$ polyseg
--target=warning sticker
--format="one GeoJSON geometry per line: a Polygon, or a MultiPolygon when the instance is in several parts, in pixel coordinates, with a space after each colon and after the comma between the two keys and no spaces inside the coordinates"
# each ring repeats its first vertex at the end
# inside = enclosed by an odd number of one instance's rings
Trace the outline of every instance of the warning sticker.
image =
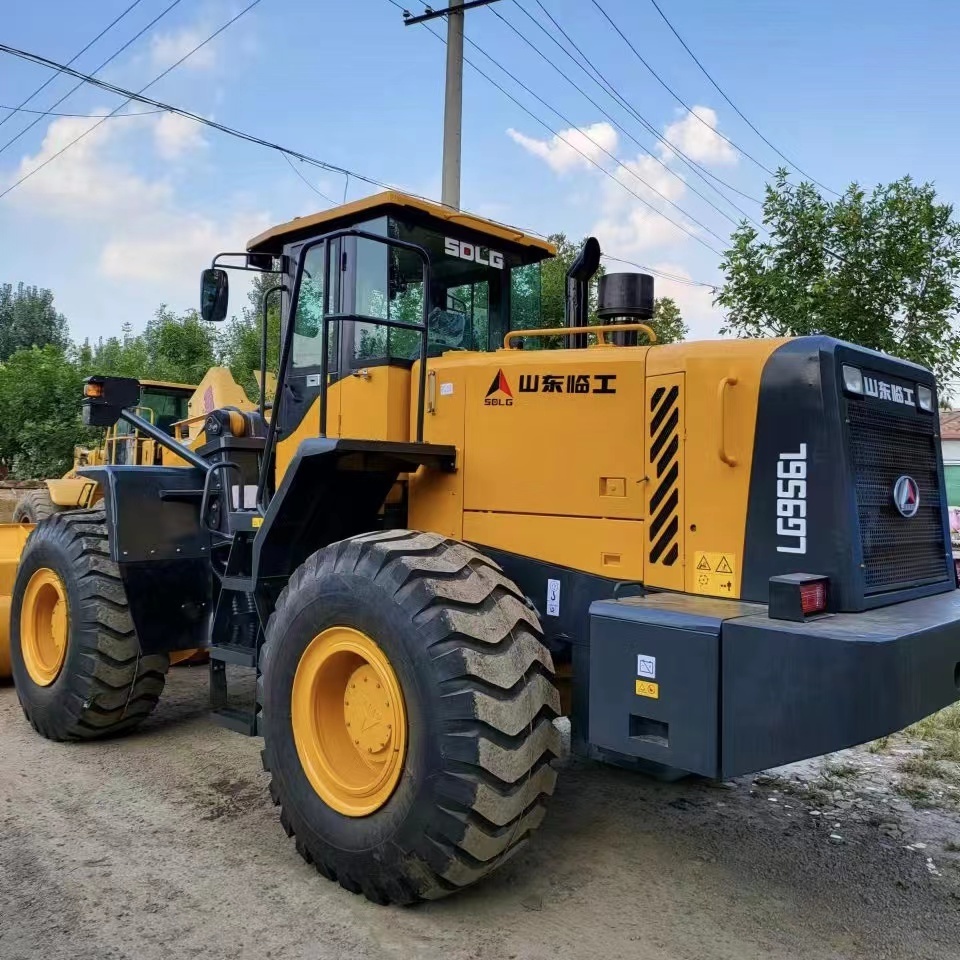
{"type": "Polygon", "coordinates": [[[558,617],[560,614],[560,581],[557,579],[548,579],[547,584],[547,594],[546,611],[548,616],[558,617]]]}
{"type": "Polygon", "coordinates": [[[737,569],[736,554],[730,553],[696,551],[694,558],[695,573],[694,584],[694,591],[703,594],[724,597],[734,597],[738,595],[737,569]]]}
{"type": "Polygon", "coordinates": [[[659,683],[637,679],[635,689],[636,695],[653,699],[659,699],[659,683]]]}

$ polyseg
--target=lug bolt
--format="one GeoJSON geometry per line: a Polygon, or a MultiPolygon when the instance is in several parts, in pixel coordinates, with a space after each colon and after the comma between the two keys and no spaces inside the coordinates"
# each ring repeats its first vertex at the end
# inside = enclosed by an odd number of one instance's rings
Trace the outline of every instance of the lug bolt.
{"type": "Polygon", "coordinates": [[[355,739],[354,741],[355,745],[359,745],[359,739],[355,739]]]}

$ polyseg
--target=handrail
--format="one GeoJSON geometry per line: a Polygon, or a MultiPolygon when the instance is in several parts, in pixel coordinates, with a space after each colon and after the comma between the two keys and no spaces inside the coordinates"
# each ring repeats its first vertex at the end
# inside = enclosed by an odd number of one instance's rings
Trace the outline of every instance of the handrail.
{"type": "Polygon", "coordinates": [[[419,245],[354,229],[344,229],[307,242],[300,248],[295,278],[290,298],[289,312],[282,343],[273,411],[268,428],[258,481],[256,501],[261,511],[266,511],[266,490],[271,460],[275,446],[287,370],[290,360],[299,297],[307,253],[316,246],[324,245],[323,290],[323,312],[321,322],[321,351],[319,408],[320,418],[320,436],[326,436],[330,323],[346,321],[370,322],[390,327],[421,330],[417,428],[417,443],[423,442],[423,434],[430,299],[432,270],[429,253],[419,245]],[[422,263],[423,301],[423,324],[418,325],[358,316],[331,315],[328,310],[330,294],[330,261],[331,243],[344,237],[355,237],[410,251],[418,256],[422,263]]]}
{"type": "Polygon", "coordinates": [[[266,376],[268,345],[268,299],[272,293],[285,291],[285,287],[281,284],[277,284],[265,291],[262,297],[262,318],[260,370],[258,409],[261,418],[265,416],[266,402],[266,376]]]}
{"type": "Polygon", "coordinates": [[[568,327],[539,329],[517,330],[508,332],[504,337],[503,348],[509,348],[511,341],[519,337],[531,337],[564,336],[574,334],[596,334],[599,345],[608,345],[605,338],[605,333],[632,332],[642,332],[646,334],[651,345],[657,343],[656,332],[648,325],[641,323],[625,323],[623,324],[597,325],[578,327],[568,327]]]}
{"type": "Polygon", "coordinates": [[[735,386],[738,382],[737,377],[727,376],[720,381],[718,388],[717,401],[720,413],[720,430],[718,451],[721,461],[731,467],[736,467],[739,461],[733,456],[727,453],[725,443],[725,400],[726,388],[735,386]]]}

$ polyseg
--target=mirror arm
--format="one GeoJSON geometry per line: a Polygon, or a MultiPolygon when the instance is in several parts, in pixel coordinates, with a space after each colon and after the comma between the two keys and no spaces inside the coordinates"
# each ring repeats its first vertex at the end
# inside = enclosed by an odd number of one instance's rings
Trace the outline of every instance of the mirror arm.
{"type": "Polygon", "coordinates": [[[217,262],[223,257],[242,257],[247,258],[251,255],[245,251],[243,252],[223,252],[216,255],[211,262],[211,268],[230,269],[250,272],[263,273],[273,273],[282,274],[287,272],[287,254],[272,258],[281,262],[279,270],[263,270],[259,268],[246,265],[224,264],[217,262]]]}
{"type": "Polygon", "coordinates": [[[176,441],[162,430],[128,409],[122,409],[119,418],[130,424],[138,431],[148,436],[195,467],[205,472],[209,469],[210,464],[191,449],[176,441]]]}

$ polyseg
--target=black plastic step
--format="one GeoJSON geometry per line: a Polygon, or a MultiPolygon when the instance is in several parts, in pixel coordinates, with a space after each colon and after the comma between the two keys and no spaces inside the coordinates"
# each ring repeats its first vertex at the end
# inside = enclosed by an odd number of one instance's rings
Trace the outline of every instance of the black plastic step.
{"type": "Polygon", "coordinates": [[[226,644],[221,645],[213,645],[209,647],[209,654],[211,659],[235,665],[251,667],[257,667],[257,651],[250,647],[226,644]]]}
{"type": "Polygon", "coordinates": [[[224,707],[217,710],[211,711],[211,717],[216,724],[235,732],[248,736],[256,736],[258,732],[256,715],[251,712],[229,707],[224,707]]]}

